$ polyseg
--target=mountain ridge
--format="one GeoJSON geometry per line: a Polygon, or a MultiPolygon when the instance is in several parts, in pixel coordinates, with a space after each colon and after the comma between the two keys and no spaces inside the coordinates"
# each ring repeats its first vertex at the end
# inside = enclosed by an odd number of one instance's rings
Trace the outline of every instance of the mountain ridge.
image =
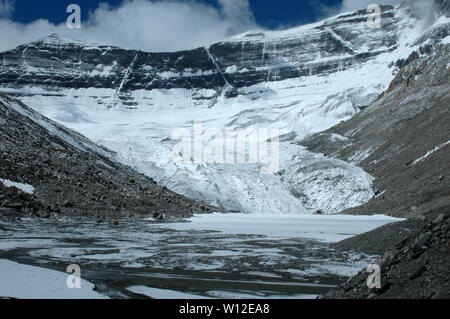
{"type": "MultiPolygon", "coordinates": [[[[397,35],[380,34],[378,42],[367,44],[371,49],[358,51],[361,44],[356,41],[366,41],[371,38],[363,38],[364,28],[369,13],[363,11],[357,11],[352,14],[345,14],[313,24],[285,31],[275,31],[258,33],[264,35],[274,33],[275,37],[256,39],[249,39],[244,35],[239,35],[223,41],[215,43],[208,47],[200,47],[192,50],[154,53],[137,50],[123,49],[114,46],[89,44],[75,40],[68,40],[54,34],[34,42],[20,46],[16,49],[1,53],[1,58],[6,59],[11,55],[7,52],[22,51],[22,58],[26,54],[28,63],[33,64],[32,58],[49,59],[45,53],[50,45],[65,44],[58,49],[65,50],[66,59],[73,54],[73,63],[78,57],[82,61],[92,59],[93,66],[85,65],[91,69],[91,75],[99,64],[115,68],[111,63],[114,55],[118,56],[116,70],[122,73],[135,61],[133,71],[122,89],[126,90],[164,88],[210,88],[218,90],[230,83],[235,89],[267,81],[275,81],[315,74],[326,74],[359,61],[365,61],[387,51],[395,49],[397,35]],[[323,59],[338,54],[341,58],[324,62],[315,62],[314,53],[317,49],[323,59]],[[150,69],[145,75],[138,71],[142,65],[150,69]],[[307,46],[308,55],[296,50],[302,46],[307,46]],[[352,25],[354,30],[350,33],[345,29],[347,24],[352,25]],[[241,61],[239,56],[245,47],[245,60],[241,61]],[[375,52],[372,46],[385,47],[381,50],[375,52]],[[302,35],[306,36],[307,40],[299,40],[302,35]],[[176,72],[182,79],[175,78],[176,72]],[[289,54],[290,47],[295,51],[289,54]],[[277,52],[279,46],[283,52],[277,52]],[[231,70],[234,66],[238,71],[231,70]]],[[[379,30],[371,30],[373,34],[384,33],[399,23],[398,18],[394,18],[394,9],[390,6],[382,6],[383,29],[379,30]]],[[[104,88],[119,88],[121,78],[100,81],[101,75],[93,79],[104,88]]],[[[72,85],[65,75],[65,81],[56,82],[59,87],[70,87],[81,88],[93,85],[72,79],[72,85]]],[[[10,81],[15,80],[15,84],[24,85],[35,83],[25,75],[19,76],[9,73],[6,78],[10,81]]],[[[51,86],[51,79],[47,79],[47,84],[51,86]]],[[[2,85],[7,84],[3,78],[2,85]]]]}
{"type": "MultiPolygon", "coordinates": [[[[433,26],[423,29],[419,18],[414,18],[407,9],[383,7],[382,29],[370,29],[367,25],[368,12],[357,11],[296,29],[292,37],[288,31],[274,37],[258,34],[248,38],[237,38],[189,51],[166,53],[149,53],[106,46],[80,46],[69,42],[62,46],[44,43],[22,46],[0,54],[0,90],[23,101],[45,116],[88,137],[96,143],[114,151],[116,159],[155,179],[159,183],[182,195],[233,211],[294,214],[319,211],[337,213],[367,202],[377,193],[372,187],[373,177],[351,163],[309,152],[297,142],[309,135],[326,130],[343,121],[347,121],[371,104],[387,89],[394,75],[417,55],[434,51],[439,44],[448,42],[449,23],[446,11],[438,17],[433,26]],[[227,166],[223,162],[210,165],[195,162],[173,163],[172,150],[177,141],[171,135],[179,128],[190,128],[198,120],[205,121],[205,127],[238,131],[253,127],[276,128],[280,130],[280,166],[277,174],[265,177],[260,174],[260,164],[227,166]]],[[[336,134],[334,138],[338,140],[344,138],[336,134]]]]}

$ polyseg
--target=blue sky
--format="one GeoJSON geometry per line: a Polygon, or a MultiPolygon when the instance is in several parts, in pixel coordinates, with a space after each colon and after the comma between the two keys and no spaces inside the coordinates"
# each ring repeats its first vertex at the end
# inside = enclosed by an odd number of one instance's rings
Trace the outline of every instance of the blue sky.
{"type": "MultiPolygon", "coordinates": [[[[335,7],[341,4],[343,0],[319,0],[315,1],[301,0],[250,0],[250,7],[255,17],[256,22],[263,27],[271,29],[282,27],[293,26],[306,23],[313,22],[323,17],[322,12],[317,7],[318,3],[325,6],[335,7]]],[[[88,12],[92,12],[99,7],[99,3],[108,3],[113,7],[117,7],[121,5],[124,0],[42,0],[38,1],[22,0],[15,0],[15,10],[12,14],[13,21],[24,23],[29,23],[41,18],[46,19],[56,24],[66,21],[66,9],[69,4],[76,3],[82,8],[82,20],[88,19],[88,12]]],[[[202,2],[215,7],[219,7],[217,0],[202,0],[202,2]]]]}
{"type": "Polygon", "coordinates": [[[370,4],[396,4],[401,0],[279,0],[273,1],[257,0],[83,0],[0,0],[0,51],[11,49],[21,44],[33,41],[55,32],[62,36],[87,42],[156,52],[184,50],[209,45],[246,31],[283,29],[317,21],[337,13],[365,9],[370,4]],[[67,27],[66,22],[68,15],[66,9],[69,4],[78,4],[81,8],[82,17],[81,29],[71,29],[67,27]]]}

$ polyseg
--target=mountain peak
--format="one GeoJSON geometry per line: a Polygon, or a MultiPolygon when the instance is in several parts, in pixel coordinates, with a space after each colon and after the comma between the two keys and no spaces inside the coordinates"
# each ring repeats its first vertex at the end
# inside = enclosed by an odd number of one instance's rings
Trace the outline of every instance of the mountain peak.
{"type": "Polygon", "coordinates": [[[88,45],[87,43],[70,38],[66,37],[64,37],[56,33],[52,33],[40,39],[34,42],[34,43],[38,43],[50,45],[66,45],[71,44],[84,45],[88,45]]]}

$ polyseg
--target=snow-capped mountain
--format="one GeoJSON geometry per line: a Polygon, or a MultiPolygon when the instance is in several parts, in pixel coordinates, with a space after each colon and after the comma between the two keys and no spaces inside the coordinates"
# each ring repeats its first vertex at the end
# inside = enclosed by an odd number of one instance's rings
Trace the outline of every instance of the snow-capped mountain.
{"type": "MultiPolygon", "coordinates": [[[[210,46],[188,51],[165,53],[150,53],[108,46],[83,43],[53,35],[0,54],[0,91],[16,96],[42,114],[85,135],[94,141],[116,152],[119,160],[135,167],[178,193],[232,210],[256,213],[306,213],[318,210],[333,213],[365,203],[374,196],[371,184],[374,178],[353,164],[365,158],[370,150],[356,154],[350,163],[308,152],[305,148],[293,143],[310,134],[322,131],[350,118],[374,101],[388,86],[400,66],[406,64],[412,52],[428,51],[440,43],[448,44],[450,20],[447,0],[439,0],[433,9],[425,13],[406,2],[397,8],[382,6],[381,29],[368,28],[366,10],[341,15],[316,23],[284,31],[265,31],[249,32],[210,46]],[[275,128],[280,130],[279,159],[280,165],[278,174],[265,175],[260,173],[261,164],[211,164],[192,162],[175,163],[172,150],[176,142],[171,135],[178,128],[192,129],[194,121],[202,121],[204,129],[213,128],[228,130],[252,128],[275,128]]],[[[340,141],[346,138],[337,134],[333,138],[340,141]]]]}

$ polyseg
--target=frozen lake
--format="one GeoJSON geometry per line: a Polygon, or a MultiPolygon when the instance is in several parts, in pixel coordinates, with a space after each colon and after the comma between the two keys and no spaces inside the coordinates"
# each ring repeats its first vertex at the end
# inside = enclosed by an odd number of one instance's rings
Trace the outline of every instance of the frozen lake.
{"type": "MultiPolygon", "coordinates": [[[[125,298],[146,296],[154,298],[312,298],[324,292],[371,263],[373,256],[337,252],[327,244],[335,242],[398,220],[384,216],[253,215],[243,214],[213,214],[196,216],[185,222],[174,223],[149,221],[121,221],[116,227],[110,222],[98,222],[71,219],[47,220],[24,219],[14,222],[0,222],[0,258],[38,267],[33,278],[34,285],[57,286],[58,291],[66,289],[66,266],[77,263],[81,269],[81,277],[88,282],[95,284],[97,292],[104,296],[125,298]],[[42,269],[61,271],[60,281],[50,280],[44,275],[38,275],[42,269]]],[[[0,282],[4,285],[1,294],[17,291],[16,282],[6,279],[12,275],[21,276],[22,267],[9,267],[0,270],[0,282]]],[[[30,298],[36,298],[35,290],[28,288],[30,298]]],[[[57,297],[64,298],[61,292],[57,297]]],[[[86,297],[93,296],[86,292],[86,297]]],[[[41,297],[52,297],[48,294],[41,297]]]]}

